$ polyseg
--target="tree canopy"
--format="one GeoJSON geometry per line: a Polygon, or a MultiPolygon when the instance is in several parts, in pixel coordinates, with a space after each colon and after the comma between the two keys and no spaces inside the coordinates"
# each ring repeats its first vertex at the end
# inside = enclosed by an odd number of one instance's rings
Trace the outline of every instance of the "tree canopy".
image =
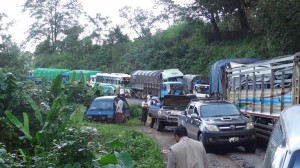
{"type": "MultiPolygon", "coordinates": [[[[102,16],[100,10],[95,17],[89,16],[83,10],[79,0],[62,1],[58,0],[27,0],[23,10],[29,12],[34,22],[29,29],[28,42],[36,41],[38,45],[33,55],[22,53],[20,48],[12,41],[9,35],[3,33],[4,27],[1,23],[0,31],[3,43],[1,45],[1,56],[4,60],[0,67],[11,64],[10,60],[31,61],[22,70],[38,67],[44,67],[100,70],[104,72],[123,72],[128,73],[137,69],[155,69],[178,68],[185,73],[208,74],[209,66],[219,59],[227,58],[258,57],[265,59],[284,54],[292,54],[299,51],[299,14],[298,10],[300,6],[298,1],[292,0],[287,2],[279,1],[272,1],[218,0],[214,1],[202,0],[193,0],[190,4],[180,5],[171,0],[156,0],[156,4],[151,11],[126,6],[119,11],[121,16],[127,21],[126,26],[122,23],[113,25],[108,17],[102,16]],[[136,39],[124,32],[129,29],[135,32],[136,39]],[[164,22],[167,26],[167,30],[163,30],[159,28],[164,22]],[[84,17],[87,23],[81,23],[79,17],[84,17]]],[[[2,14],[0,19],[6,16],[2,14]]]]}

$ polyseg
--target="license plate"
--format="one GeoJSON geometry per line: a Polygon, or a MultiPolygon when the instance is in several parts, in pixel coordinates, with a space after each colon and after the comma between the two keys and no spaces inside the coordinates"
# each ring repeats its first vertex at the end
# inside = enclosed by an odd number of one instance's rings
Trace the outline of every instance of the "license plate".
{"type": "Polygon", "coordinates": [[[238,142],[239,141],[239,137],[230,137],[229,140],[229,142],[238,142]]]}

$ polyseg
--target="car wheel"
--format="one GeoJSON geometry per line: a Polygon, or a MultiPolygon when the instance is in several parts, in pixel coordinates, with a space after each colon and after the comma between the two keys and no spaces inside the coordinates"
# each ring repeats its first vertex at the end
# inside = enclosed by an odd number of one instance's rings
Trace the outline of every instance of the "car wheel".
{"type": "Polygon", "coordinates": [[[246,153],[255,153],[256,149],[256,143],[254,142],[249,144],[248,144],[244,146],[244,148],[246,153]]]}
{"type": "Polygon", "coordinates": [[[206,145],[205,144],[203,141],[203,137],[202,134],[200,134],[198,135],[198,139],[201,143],[202,141],[203,146],[205,149],[207,153],[211,153],[212,151],[212,149],[206,145]]]}
{"type": "Polygon", "coordinates": [[[163,122],[162,121],[158,121],[157,124],[157,129],[158,131],[162,131],[163,130],[165,126],[163,122]]]}

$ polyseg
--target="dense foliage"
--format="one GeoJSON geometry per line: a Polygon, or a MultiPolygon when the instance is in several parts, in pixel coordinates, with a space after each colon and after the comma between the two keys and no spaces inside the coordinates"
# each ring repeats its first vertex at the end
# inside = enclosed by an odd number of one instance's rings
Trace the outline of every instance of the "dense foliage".
{"type": "MultiPolygon", "coordinates": [[[[100,70],[104,72],[123,72],[128,73],[138,69],[155,69],[178,68],[185,73],[207,75],[211,64],[218,60],[226,58],[257,57],[267,59],[277,56],[299,52],[300,48],[299,16],[300,0],[255,0],[251,1],[241,0],[194,0],[189,4],[181,6],[169,0],[156,0],[156,4],[163,10],[158,14],[138,8],[124,7],[119,14],[128,21],[128,25],[121,25],[111,26],[108,18],[102,16],[100,11],[95,17],[87,16],[78,0],[25,0],[24,9],[31,15],[33,22],[29,30],[28,42],[33,42],[37,44],[34,53],[24,52],[22,46],[18,46],[7,32],[13,22],[4,22],[6,17],[5,13],[0,13],[0,150],[0,167],[43,167],[47,165],[54,167],[98,167],[112,164],[116,166],[139,167],[163,167],[163,162],[157,146],[152,140],[138,132],[112,125],[95,125],[82,122],[85,109],[94,97],[95,90],[91,89],[84,85],[85,81],[61,84],[61,78],[57,77],[51,85],[45,81],[39,86],[30,81],[24,81],[28,71],[36,67],[47,67],[69,69],[81,69],[100,70]],[[123,28],[131,29],[138,37],[131,40],[128,35],[123,33],[123,28]],[[169,27],[165,30],[159,30],[159,24],[168,23],[169,27]],[[83,25],[77,20],[83,16],[88,22],[83,25]],[[115,129],[119,132],[110,132],[115,129]]],[[[139,117],[138,106],[133,106],[133,116],[139,117]]]]}
{"type": "MultiPolygon", "coordinates": [[[[207,75],[209,66],[217,60],[225,58],[256,57],[266,59],[281,55],[292,54],[299,51],[299,11],[300,3],[295,0],[287,1],[276,1],[270,0],[256,1],[234,0],[236,1],[222,0],[215,1],[197,0],[182,6],[167,0],[156,0],[156,9],[162,9],[161,13],[157,14],[138,8],[125,7],[120,10],[120,16],[128,20],[128,24],[112,26],[110,20],[99,13],[94,16],[86,16],[79,0],[59,1],[26,0],[23,10],[29,12],[34,21],[29,30],[28,42],[32,41],[38,44],[33,55],[27,52],[23,53],[11,40],[11,36],[5,32],[12,23],[0,24],[0,33],[2,40],[0,44],[0,54],[1,60],[0,67],[8,69],[13,72],[21,72],[25,75],[27,70],[37,67],[52,67],[56,68],[100,70],[104,72],[130,72],[137,69],[155,69],[178,68],[185,73],[190,73],[207,75]],[[129,29],[136,33],[137,38],[132,40],[124,33],[123,28],[129,29]],[[163,31],[158,27],[163,22],[169,24],[168,29],[163,31]],[[79,16],[84,16],[88,22],[82,25],[78,21],[79,16]],[[87,34],[87,29],[92,30],[87,34]],[[48,6],[50,10],[45,10],[48,6]]],[[[0,22],[5,18],[5,14],[0,14],[0,22]]]]}
{"type": "MultiPolygon", "coordinates": [[[[44,82],[40,85],[36,85],[32,82],[20,82],[13,74],[0,72],[0,167],[44,167],[44,165],[52,167],[127,167],[149,167],[155,160],[155,167],[165,167],[159,147],[152,138],[148,137],[133,129],[131,124],[121,126],[113,124],[88,123],[84,122],[85,118],[85,113],[89,104],[95,97],[95,88],[90,88],[83,84],[83,81],[74,81],[67,84],[62,84],[62,77],[58,76],[53,80],[51,84],[44,82]]],[[[133,114],[132,118],[138,117],[142,110],[136,106],[132,108],[133,114]]]]}

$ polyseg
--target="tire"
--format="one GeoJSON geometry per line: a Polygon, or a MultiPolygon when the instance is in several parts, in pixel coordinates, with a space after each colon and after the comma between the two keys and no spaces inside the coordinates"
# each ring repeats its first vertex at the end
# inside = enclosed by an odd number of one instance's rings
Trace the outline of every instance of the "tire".
{"type": "Polygon", "coordinates": [[[204,141],[203,143],[203,138],[202,134],[199,133],[198,138],[199,141],[202,142],[204,149],[205,147],[206,153],[211,153],[212,152],[212,148],[207,146],[208,145],[205,145],[204,141]]]}
{"type": "Polygon", "coordinates": [[[246,153],[255,153],[256,149],[256,143],[254,142],[249,144],[248,144],[244,146],[244,148],[246,153]]]}
{"type": "Polygon", "coordinates": [[[157,131],[161,131],[159,132],[163,131],[163,130],[165,126],[163,122],[162,121],[158,121],[157,124],[157,131]]]}

